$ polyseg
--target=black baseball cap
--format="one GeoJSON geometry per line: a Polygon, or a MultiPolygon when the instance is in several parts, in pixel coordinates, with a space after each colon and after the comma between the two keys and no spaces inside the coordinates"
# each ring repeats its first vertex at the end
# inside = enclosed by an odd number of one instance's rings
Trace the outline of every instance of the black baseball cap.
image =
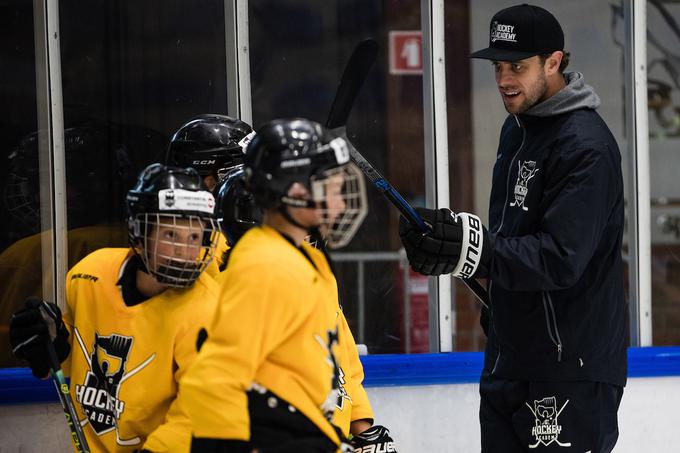
{"type": "Polygon", "coordinates": [[[515,61],[542,54],[547,54],[556,51],[562,51],[564,47],[564,36],[562,28],[556,18],[550,12],[540,7],[526,4],[522,4],[501,10],[492,17],[490,25],[490,32],[489,47],[472,53],[469,57],[499,61],[515,61]]]}

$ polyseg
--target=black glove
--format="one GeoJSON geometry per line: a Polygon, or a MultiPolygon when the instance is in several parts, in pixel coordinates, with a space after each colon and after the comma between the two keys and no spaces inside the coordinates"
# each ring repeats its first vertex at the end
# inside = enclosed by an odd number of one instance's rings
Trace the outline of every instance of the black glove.
{"type": "Polygon", "coordinates": [[[464,278],[487,277],[491,254],[491,246],[487,230],[476,215],[465,213],[456,214],[445,208],[434,210],[423,208],[415,209],[432,228],[431,232],[424,233],[400,216],[399,233],[412,269],[424,275],[433,275],[452,274],[456,277],[464,278]]]}
{"type": "Polygon", "coordinates": [[[390,453],[396,453],[393,440],[389,434],[389,430],[383,426],[379,425],[375,425],[365,431],[357,435],[352,437],[351,441],[355,453],[383,452],[390,453]]]}
{"type": "Polygon", "coordinates": [[[70,351],[68,340],[69,334],[61,318],[61,312],[56,304],[43,301],[34,297],[29,297],[25,302],[25,307],[17,311],[11,316],[9,333],[12,350],[16,358],[28,361],[34,376],[41,379],[48,375],[50,368],[50,364],[47,346],[47,341],[52,341],[59,362],[64,362],[70,351]]]}

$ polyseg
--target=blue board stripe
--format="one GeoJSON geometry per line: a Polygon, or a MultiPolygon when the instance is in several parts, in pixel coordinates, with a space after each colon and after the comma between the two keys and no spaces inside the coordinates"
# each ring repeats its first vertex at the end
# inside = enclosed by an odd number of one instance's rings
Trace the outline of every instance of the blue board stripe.
{"type": "MultiPolygon", "coordinates": [[[[361,356],[365,374],[364,386],[369,387],[379,387],[474,383],[478,382],[483,363],[483,354],[479,352],[454,352],[456,353],[361,356]]],[[[58,399],[52,381],[35,379],[28,368],[0,369],[0,404],[13,404],[57,402],[58,399]]],[[[680,376],[680,347],[652,347],[648,348],[630,348],[628,352],[629,366],[629,378],[647,377],[680,376]]]]}

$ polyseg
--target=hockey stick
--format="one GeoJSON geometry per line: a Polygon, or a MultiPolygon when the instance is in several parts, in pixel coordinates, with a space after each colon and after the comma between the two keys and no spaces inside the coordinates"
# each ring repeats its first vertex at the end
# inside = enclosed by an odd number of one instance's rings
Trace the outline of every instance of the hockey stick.
{"type": "MultiPolygon", "coordinates": [[[[47,340],[46,345],[48,352],[50,372],[58,394],[71,434],[72,442],[77,453],[89,453],[90,449],[87,443],[82,427],[79,422],[74,404],[54,347],[52,343],[52,339],[57,333],[50,331],[50,335],[47,340]]],[[[42,310],[52,311],[47,304],[43,302],[42,310]]],[[[43,317],[51,316],[43,312],[43,317]]]]}
{"type": "MultiPolygon", "coordinates": [[[[347,141],[351,159],[368,178],[399,211],[407,221],[425,233],[432,229],[401,195],[380,173],[374,166],[358,152],[347,138],[346,131],[346,123],[357,96],[377,56],[378,46],[375,40],[367,39],[358,44],[346,65],[326,122],[326,127],[332,129],[347,141]]],[[[473,279],[461,279],[475,295],[484,306],[488,307],[489,303],[488,295],[480,283],[473,279]]]]}

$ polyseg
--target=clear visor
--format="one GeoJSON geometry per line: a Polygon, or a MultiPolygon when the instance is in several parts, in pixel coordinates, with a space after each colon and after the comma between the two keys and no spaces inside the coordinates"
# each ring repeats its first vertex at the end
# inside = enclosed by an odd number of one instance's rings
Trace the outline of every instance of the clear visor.
{"type": "Polygon", "coordinates": [[[341,167],[325,172],[322,179],[311,178],[312,199],[318,204],[322,218],[320,230],[329,248],[334,249],[346,246],[351,240],[363,221],[367,214],[367,203],[364,176],[354,164],[348,164],[341,167]]]}
{"type": "Polygon", "coordinates": [[[177,287],[187,287],[195,281],[211,262],[214,256],[218,233],[217,223],[214,219],[204,218],[197,216],[184,216],[173,214],[163,214],[149,213],[139,215],[135,219],[146,226],[141,249],[139,254],[149,272],[155,277],[158,282],[177,287]]]}

